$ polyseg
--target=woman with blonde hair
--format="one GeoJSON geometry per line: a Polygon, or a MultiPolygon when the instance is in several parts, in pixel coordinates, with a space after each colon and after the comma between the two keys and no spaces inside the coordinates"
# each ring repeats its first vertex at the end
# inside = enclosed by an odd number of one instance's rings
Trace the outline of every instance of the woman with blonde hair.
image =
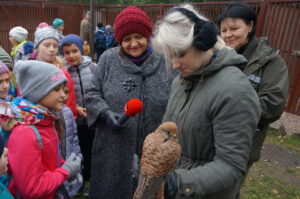
{"type": "Polygon", "coordinates": [[[250,151],[252,138],[258,122],[260,109],[257,95],[244,74],[236,67],[246,62],[245,58],[237,53],[232,49],[227,48],[218,36],[215,26],[204,17],[200,15],[189,5],[172,8],[157,25],[154,34],[153,44],[156,51],[164,54],[169,68],[176,69],[181,73],[173,81],[166,112],[163,121],[171,121],[176,123],[180,132],[178,139],[181,146],[181,155],[179,163],[175,170],[169,173],[165,179],[165,198],[197,198],[205,199],[212,198],[233,199],[238,189],[238,183],[245,171],[250,151]]]}

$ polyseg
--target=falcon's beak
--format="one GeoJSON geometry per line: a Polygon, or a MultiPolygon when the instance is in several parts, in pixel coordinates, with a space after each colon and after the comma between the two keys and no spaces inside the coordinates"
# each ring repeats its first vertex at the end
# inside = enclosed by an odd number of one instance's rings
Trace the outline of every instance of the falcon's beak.
{"type": "Polygon", "coordinates": [[[172,137],[176,139],[177,138],[177,134],[175,133],[173,133],[169,131],[167,132],[170,137],[172,137]]]}

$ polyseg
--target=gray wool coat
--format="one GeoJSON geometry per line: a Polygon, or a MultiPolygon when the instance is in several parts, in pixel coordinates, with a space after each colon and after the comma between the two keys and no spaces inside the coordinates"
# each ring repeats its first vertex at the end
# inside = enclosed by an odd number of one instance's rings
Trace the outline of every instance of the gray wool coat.
{"type": "Polygon", "coordinates": [[[88,114],[88,125],[96,128],[96,133],[93,145],[92,154],[91,185],[90,199],[132,199],[133,191],[133,181],[130,172],[132,168],[133,155],[136,151],[136,147],[138,144],[138,153],[141,154],[142,145],[144,138],[150,133],[155,130],[162,120],[165,110],[173,77],[175,76],[167,73],[163,56],[159,55],[151,54],[141,67],[136,65],[124,56],[120,56],[118,53],[119,48],[118,47],[107,50],[102,55],[93,75],[91,86],[87,91],[85,98],[85,102],[88,114]],[[138,97],[144,104],[143,110],[140,114],[130,118],[125,124],[125,127],[119,132],[115,132],[106,127],[105,122],[99,119],[99,115],[108,108],[115,112],[123,113],[124,107],[128,100],[138,97]]]}
{"type": "Polygon", "coordinates": [[[246,59],[242,56],[235,53],[236,51],[223,48],[211,63],[197,71],[187,77],[176,77],[173,82],[172,89],[165,116],[163,121],[171,121],[176,123],[178,128],[179,134],[178,136],[181,147],[181,157],[176,172],[178,181],[177,185],[178,189],[176,199],[234,199],[239,189],[238,183],[242,178],[247,166],[252,140],[254,134],[260,117],[260,106],[258,97],[247,78],[236,66],[245,63],[246,59]]]}

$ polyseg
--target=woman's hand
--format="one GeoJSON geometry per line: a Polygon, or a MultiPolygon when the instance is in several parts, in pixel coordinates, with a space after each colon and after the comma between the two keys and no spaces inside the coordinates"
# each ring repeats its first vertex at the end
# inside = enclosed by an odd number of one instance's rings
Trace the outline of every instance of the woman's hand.
{"type": "Polygon", "coordinates": [[[119,123],[118,120],[121,116],[121,114],[114,112],[110,110],[106,110],[104,113],[104,118],[106,121],[107,126],[111,129],[115,131],[120,131],[124,126],[119,123]]]}
{"type": "Polygon", "coordinates": [[[77,105],[76,109],[79,116],[83,118],[87,118],[87,112],[86,108],[85,108],[78,106],[77,105]]]}
{"type": "Polygon", "coordinates": [[[3,151],[2,156],[0,158],[0,175],[1,175],[7,172],[8,159],[7,155],[8,153],[8,149],[5,147],[3,151]]]}
{"type": "Polygon", "coordinates": [[[3,130],[8,131],[9,131],[14,128],[14,127],[17,123],[17,121],[13,118],[9,117],[5,115],[1,115],[0,113],[0,125],[3,130]]]}
{"type": "Polygon", "coordinates": [[[165,178],[164,183],[164,198],[166,199],[170,199],[175,198],[176,194],[178,190],[177,189],[177,184],[178,184],[177,180],[177,176],[175,172],[170,172],[170,174],[169,172],[165,178]]]}

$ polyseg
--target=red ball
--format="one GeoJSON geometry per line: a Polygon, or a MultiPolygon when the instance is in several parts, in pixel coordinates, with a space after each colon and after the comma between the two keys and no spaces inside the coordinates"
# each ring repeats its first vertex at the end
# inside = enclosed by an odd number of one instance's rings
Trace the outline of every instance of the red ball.
{"type": "Polygon", "coordinates": [[[141,100],[137,99],[132,99],[128,101],[125,107],[125,111],[124,109],[126,115],[129,116],[133,116],[141,112],[143,108],[143,104],[141,100]]]}

